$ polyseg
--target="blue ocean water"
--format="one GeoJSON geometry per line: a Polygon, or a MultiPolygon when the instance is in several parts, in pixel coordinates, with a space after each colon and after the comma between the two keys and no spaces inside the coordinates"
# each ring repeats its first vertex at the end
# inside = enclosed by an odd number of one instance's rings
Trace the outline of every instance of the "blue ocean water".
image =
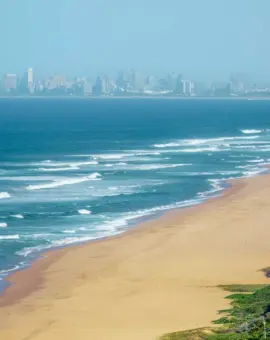
{"type": "Polygon", "coordinates": [[[80,100],[72,99],[0,99],[0,279],[13,270],[26,265],[44,250],[121,233],[134,225],[137,218],[150,217],[169,209],[197,204],[212,196],[221,194],[226,179],[255,175],[265,170],[261,165],[270,162],[270,101],[228,100],[113,99],[80,100]]]}

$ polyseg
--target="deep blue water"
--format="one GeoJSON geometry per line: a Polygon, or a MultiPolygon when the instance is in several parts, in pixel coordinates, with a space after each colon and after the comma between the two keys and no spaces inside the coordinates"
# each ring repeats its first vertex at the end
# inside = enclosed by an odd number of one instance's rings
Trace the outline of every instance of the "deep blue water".
{"type": "Polygon", "coordinates": [[[260,165],[270,161],[270,101],[224,100],[108,99],[102,100],[50,99],[0,99],[0,277],[6,275],[7,271],[25,265],[45,249],[103,237],[122,232],[131,226],[138,217],[149,217],[168,209],[200,203],[210,196],[221,194],[226,179],[245,176],[252,176],[264,170],[260,165]]]}

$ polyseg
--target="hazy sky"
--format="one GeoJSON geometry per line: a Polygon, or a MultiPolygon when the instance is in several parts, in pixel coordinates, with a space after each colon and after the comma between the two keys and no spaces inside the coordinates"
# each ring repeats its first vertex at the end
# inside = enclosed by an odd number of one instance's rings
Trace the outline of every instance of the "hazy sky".
{"type": "Polygon", "coordinates": [[[144,72],[161,74],[171,71],[176,71],[186,75],[204,78],[211,77],[222,79],[232,72],[249,72],[257,78],[270,79],[270,0],[109,0],[0,0],[0,37],[1,41],[0,72],[21,72],[29,66],[34,67],[35,71],[41,74],[56,72],[63,72],[70,75],[95,74],[101,71],[115,72],[120,69],[131,68],[144,72]]]}

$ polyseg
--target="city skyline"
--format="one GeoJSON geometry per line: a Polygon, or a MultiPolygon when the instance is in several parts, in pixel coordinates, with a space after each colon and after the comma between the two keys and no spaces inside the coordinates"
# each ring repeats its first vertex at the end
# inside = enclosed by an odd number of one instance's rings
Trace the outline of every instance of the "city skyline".
{"type": "Polygon", "coordinates": [[[0,95],[15,96],[25,95],[66,96],[125,96],[130,95],[134,96],[138,95],[151,96],[189,96],[193,97],[198,96],[210,97],[215,96],[219,97],[242,96],[251,95],[270,96],[270,81],[267,83],[254,82],[248,75],[242,74],[235,74],[222,81],[203,82],[197,79],[187,77],[181,73],[173,72],[165,74],[161,77],[153,74],[144,74],[133,70],[120,70],[116,76],[112,76],[107,73],[102,73],[92,77],[86,75],[79,77],[70,77],[64,74],[54,74],[43,77],[36,77],[34,68],[30,67],[20,76],[14,73],[5,73],[2,78],[0,84],[0,95]]]}

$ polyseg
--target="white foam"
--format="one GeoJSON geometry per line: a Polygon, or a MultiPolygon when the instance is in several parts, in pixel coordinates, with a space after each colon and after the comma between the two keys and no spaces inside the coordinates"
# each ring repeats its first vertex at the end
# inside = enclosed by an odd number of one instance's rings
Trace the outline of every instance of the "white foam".
{"type": "Polygon", "coordinates": [[[159,169],[174,168],[186,166],[191,165],[192,164],[150,164],[148,165],[141,165],[130,167],[130,169],[139,170],[154,170],[159,169]]]}
{"type": "Polygon", "coordinates": [[[255,129],[244,129],[239,131],[243,132],[241,133],[248,134],[252,134],[261,133],[262,131],[263,130],[255,129]]]}
{"type": "Polygon", "coordinates": [[[228,145],[231,142],[239,140],[247,140],[259,138],[259,136],[236,136],[232,137],[223,137],[204,139],[185,139],[167,143],[160,144],[156,144],[152,145],[152,147],[159,148],[178,147],[191,145],[193,146],[202,145],[217,144],[219,145],[224,143],[225,140],[228,145]]]}
{"type": "Polygon", "coordinates": [[[210,190],[203,192],[199,192],[197,195],[197,196],[202,198],[206,198],[216,193],[221,193],[222,190],[223,192],[224,187],[222,185],[223,179],[209,179],[208,181],[210,184],[212,188],[210,190]]]}
{"type": "Polygon", "coordinates": [[[15,214],[17,215],[12,215],[10,216],[18,219],[24,219],[24,216],[21,214],[15,214]]]}
{"type": "Polygon", "coordinates": [[[55,247],[61,247],[66,245],[78,243],[85,242],[96,239],[98,237],[96,236],[86,236],[82,237],[71,237],[60,240],[58,240],[52,241],[52,246],[55,247]]]}
{"type": "Polygon", "coordinates": [[[86,209],[82,209],[78,210],[78,213],[82,215],[87,215],[91,214],[91,211],[86,209]]]}
{"type": "Polygon", "coordinates": [[[93,158],[96,159],[120,159],[126,157],[134,156],[134,153],[127,153],[125,154],[99,154],[93,155],[93,158]]]}
{"type": "Polygon", "coordinates": [[[3,222],[1,223],[0,224],[0,228],[5,228],[9,225],[7,223],[3,222]]]}
{"type": "Polygon", "coordinates": [[[140,152],[135,152],[136,157],[137,156],[141,156],[154,155],[161,155],[161,154],[160,152],[150,151],[138,151],[140,152]]]}
{"type": "Polygon", "coordinates": [[[52,183],[36,185],[30,185],[25,188],[28,190],[34,190],[47,189],[59,187],[63,186],[68,185],[76,184],[93,180],[97,179],[102,176],[98,173],[94,173],[88,176],[75,178],[69,178],[64,180],[56,181],[52,182],[52,183]]]}
{"type": "Polygon", "coordinates": [[[257,175],[266,171],[266,169],[262,168],[258,169],[255,169],[243,172],[244,177],[252,177],[257,175]]]}
{"type": "Polygon", "coordinates": [[[97,228],[100,230],[104,230],[114,232],[119,228],[123,227],[127,225],[127,222],[125,218],[120,218],[118,219],[117,219],[109,221],[105,221],[105,223],[99,227],[97,228]]]}
{"type": "Polygon", "coordinates": [[[97,165],[98,163],[98,162],[94,160],[89,160],[91,161],[73,162],[55,162],[49,161],[51,162],[45,161],[41,162],[32,164],[30,165],[39,166],[44,166],[48,168],[49,167],[61,168],[64,167],[68,169],[76,168],[80,166],[89,165],[97,165]]]}
{"type": "Polygon", "coordinates": [[[171,142],[172,143],[157,144],[152,145],[157,148],[161,148],[172,147],[176,147],[181,146],[181,143],[177,143],[171,142]]]}
{"type": "Polygon", "coordinates": [[[118,162],[120,163],[112,164],[105,164],[105,167],[111,167],[120,166],[124,166],[129,165],[127,163],[123,162],[118,162]]]}
{"type": "Polygon", "coordinates": [[[52,172],[63,171],[78,170],[79,170],[79,167],[75,166],[77,167],[68,167],[52,168],[54,167],[50,168],[39,168],[35,170],[39,171],[52,172]]]}
{"type": "Polygon", "coordinates": [[[9,193],[7,192],[0,192],[0,199],[4,199],[9,198],[11,197],[9,193]]]}
{"type": "Polygon", "coordinates": [[[163,169],[170,168],[174,168],[186,166],[191,165],[190,163],[176,164],[146,164],[134,165],[130,165],[122,163],[123,164],[109,164],[105,165],[108,167],[112,167],[116,170],[119,165],[120,169],[129,170],[140,170],[144,171],[151,170],[163,169]]]}
{"type": "Polygon", "coordinates": [[[6,276],[10,273],[22,268],[24,265],[25,267],[25,263],[23,262],[18,263],[20,264],[13,266],[15,267],[9,268],[11,269],[0,270],[0,281],[1,279],[1,275],[2,277],[2,278],[6,276]]]}
{"type": "Polygon", "coordinates": [[[264,162],[264,159],[258,159],[254,160],[248,160],[249,163],[260,163],[264,162]]]}
{"type": "Polygon", "coordinates": [[[29,255],[34,252],[40,252],[44,250],[52,248],[50,244],[47,245],[42,245],[30,247],[26,247],[21,250],[16,252],[16,255],[27,257],[29,255]]]}
{"type": "Polygon", "coordinates": [[[128,220],[134,219],[140,217],[142,217],[153,214],[159,211],[164,211],[172,209],[188,207],[189,206],[196,205],[202,202],[202,199],[198,198],[194,198],[196,199],[191,199],[178,202],[177,202],[173,204],[157,206],[152,208],[139,210],[138,210],[134,212],[128,214],[130,215],[125,216],[125,219],[128,220]]]}
{"type": "Polygon", "coordinates": [[[74,234],[76,231],[77,230],[64,230],[63,233],[74,234]]]}
{"type": "Polygon", "coordinates": [[[0,235],[0,240],[9,240],[14,239],[18,239],[21,237],[17,234],[15,235],[0,235]]]}
{"type": "Polygon", "coordinates": [[[16,176],[12,177],[8,176],[10,177],[0,177],[0,180],[13,181],[45,181],[52,180],[56,177],[50,176],[16,176]]]}
{"type": "Polygon", "coordinates": [[[216,152],[221,150],[216,147],[204,147],[206,148],[202,148],[188,149],[182,149],[177,152],[193,153],[208,152],[216,152]]]}

